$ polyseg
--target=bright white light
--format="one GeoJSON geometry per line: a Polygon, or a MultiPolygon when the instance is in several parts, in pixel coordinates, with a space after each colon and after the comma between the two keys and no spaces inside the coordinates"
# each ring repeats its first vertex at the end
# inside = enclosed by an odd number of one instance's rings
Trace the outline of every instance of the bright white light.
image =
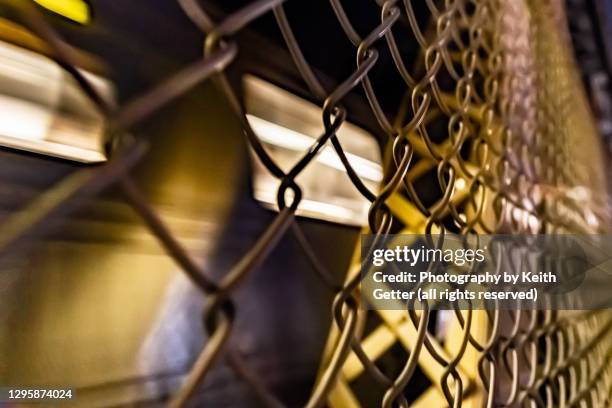
{"type": "MultiPolygon", "coordinates": [[[[315,142],[314,138],[273,123],[249,114],[246,114],[247,118],[251,126],[256,134],[263,142],[288,149],[301,152],[305,151],[315,142]]],[[[382,170],[380,165],[351,153],[346,152],[346,155],[349,162],[357,174],[369,180],[380,182],[383,178],[382,170]]],[[[319,162],[340,171],[346,171],[340,159],[334,149],[330,146],[325,146],[320,152],[316,159],[319,162]]]]}
{"type": "Polygon", "coordinates": [[[249,114],[246,114],[247,118],[251,126],[260,140],[267,143],[293,150],[306,150],[312,143],[313,139],[300,133],[249,114]]]}
{"type": "Polygon", "coordinates": [[[455,185],[454,183],[456,189],[462,190],[466,187],[466,183],[465,179],[461,178],[457,178],[455,181],[455,185]]]}
{"type": "MultiPolygon", "coordinates": [[[[100,162],[106,160],[103,146],[105,126],[104,119],[80,89],[74,80],[55,63],[38,54],[0,41],[0,145],[12,148],[34,152],[81,162],[100,162]]],[[[85,76],[92,80],[92,84],[108,95],[111,91],[110,85],[99,77],[83,72],[85,76]]]]}
{"type": "MultiPolygon", "coordinates": [[[[308,199],[301,199],[299,206],[299,214],[316,218],[322,218],[331,221],[341,222],[352,225],[359,225],[355,219],[355,211],[344,206],[308,199]]],[[[273,188],[265,189],[259,188],[256,192],[256,197],[268,207],[276,209],[276,196],[273,188]]],[[[293,197],[290,191],[288,191],[287,203],[290,203],[293,197]]]]}
{"type": "Polygon", "coordinates": [[[10,137],[20,139],[33,140],[43,140],[51,124],[52,117],[49,111],[40,106],[5,95],[0,95],[0,137],[10,137]]]}
{"type": "MultiPolygon", "coordinates": [[[[314,144],[324,131],[321,115],[321,108],[289,92],[261,79],[246,75],[243,82],[247,118],[255,134],[261,141],[272,159],[284,172],[288,172],[314,144]]],[[[346,169],[329,141],[318,153],[311,163],[298,174],[296,181],[302,191],[302,198],[296,210],[297,215],[360,227],[367,224],[370,202],[361,195],[346,173],[346,169]]],[[[336,135],[352,168],[371,191],[378,192],[383,178],[380,149],[377,141],[370,133],[352,123],[344,122],[336,135]]],[[[253,186],[254,198],[269,208],[277,209],[278,179],[273,177],[251,149],[253,161],[253,186]]],[[[292,191],[286,193],[286,206],[292,201],[292,191]]]]}

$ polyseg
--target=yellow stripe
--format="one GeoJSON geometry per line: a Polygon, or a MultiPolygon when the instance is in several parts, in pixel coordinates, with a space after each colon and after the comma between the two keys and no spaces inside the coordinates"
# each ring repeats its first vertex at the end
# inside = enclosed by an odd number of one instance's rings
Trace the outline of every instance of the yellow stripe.
{"type": "Polygon", "coordinates": [[[83,0],[33,0],[38,4],[45,8],[80,24],[86,24],[90,22],[91,15],[90,14],[90,9],[87,3],[83,0]]]}

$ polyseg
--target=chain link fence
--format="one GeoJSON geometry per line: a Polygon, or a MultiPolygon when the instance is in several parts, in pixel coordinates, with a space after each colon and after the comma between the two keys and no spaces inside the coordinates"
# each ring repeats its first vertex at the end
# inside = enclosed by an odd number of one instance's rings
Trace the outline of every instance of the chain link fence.
{"type": "Polygon", "coordinates": [[[4,1],[11,14],[46,42],[54,59],[71,75],[109,121],[111,158],[105,165],[84,168],[66,178],[3,224],[0,236],[0,253],[5,255],[24,242],[36,239],[86,200],[111,185],[119,185],[125,199],[195,285],[206,295],[205,324],[209,339],[170,404],[173,408],[192,405],[212,367],[224,360],[255,393],[263,406],[285,406],[249,367],[240,354],[226,347],[239,305],[232,300],[232,294],[286,236],[293,233],[322,283],[335,295],[330,317],[331,329],[316,381],[306,406],[362,407],[353,382],[361,375],[383,389],[381,406],[580,406],[609,407],[612,388],[610,339],[611,317],[607,311],[574,312],[548,311],[454,310],[446,316],[447,328],[442,339],[431,328],[434,311],[367,311],[360,307],[359,248],[343,283],[323,267],[294,217],[303,195],[295,178],[310,164],[324,146],[331,144],[356,189],[371,203],[366,232],[380,236],[394,231],[414,234],[569,233],[606,233],[609,222],[604,162],[600,142],[573,57],[561,0],[425,0],[430,22],[425,26],[418,21],[412,0],[379,0],[380,23],[365,34],[358,33],[347,14],[348,2],[329,0],[338,23],[355,50],[355,70],[333,88],[323,85],[304,54],[281,0],[258,0],[215,22],[196,0],[176,0],[205,38],[202,58],[125,105],[116,108],[82,75],[76,54],[29,1],[4,1]],[[215,280],[195,262],[130,178],[130,169],[147,154],[147,138],[130,130],[202,81],[213,81],[232,108],[251,149],[278,182],[278,214],[260,238],[220,280],[215,280]],[[224,72],[239,56],[234,36],[259,17],[272,12],[294,62],[313,99],[320,103],[324,131],[289,171],[283,171],[266,150],[246,119],[242,98],[224,72]],[[360,87],[382,131],[384,182],[376,192],[368,188],[353,168],[336,134],[350,115],[342,99],[360,87]],[[385,47],[405,85],[405,96],[396,116],[388,117],[371,77],[385,47]],[[399,373],[389,373],[376,362],[388,349],[399,344],[407,356],[399,373]],[[431,383],[416,399],[408,400],[404,391],[412,387],[417,370],[431,383]],[[412,40],[420,47],[416,61],[406,61],[397,43],[412,40]],[[435,176],[426,188],[436,196],[425,199],[421,182],[428,173],[435,176]],[[411,38],[399,37],[393,29],[400,22],[410,28],[411,38]],[[589,196],[576,198],[576,188],[589,196]]]}

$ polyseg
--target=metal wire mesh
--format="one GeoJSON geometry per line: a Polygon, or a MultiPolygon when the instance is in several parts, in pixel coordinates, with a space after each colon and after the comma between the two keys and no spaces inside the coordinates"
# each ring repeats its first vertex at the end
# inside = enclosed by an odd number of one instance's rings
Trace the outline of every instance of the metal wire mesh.
{"type": "Polygon", "coordinates": [[[4,254],[46,232],[53,223],[111,184],[119,185],[125,198],[206,298],[205,325],[210,337],[170,405],[178,407],[189,405],[213,366],[223,358],[255,392],[265,406],[284,406],[281,400],[270,392],[235,351],[226,348],[238,305],[232,301],[232,294],[287,234],[294,234],[321,281],[336,293],[331,312],[332,328],[317,380],[306,406],[361,406],[350,383],[362,373],[386,389],[381,404],[386,407],[410,405],[404,394],[419,367],[433,383],[411,406],[609,406],[611,387],[609,332],[612,322],[607,311],[576,313],[551,311],[453,311],[445,342],[436,338],[430,328],[431,311],[366,311],[360,308],[358,260],[353,265],[340,286],[321,265],[294,217],[302,196],[296,177],[309,165],[323,146],[331,143],[356,189],[371,202],[368,231],[378,236],[393,230],[424,235],[451,231],[466,234],[497,233],[594,233],[607,231],[607,194],[598,136],[572,59],[562,3],[557,0],[448,0],[443,2],[425,1],[431,20],[425,29],[419,25],[411,0],[378,1],[381,22],[363,37],[355,30],[340,0],[329,0],[339,24],[356,51],[356,69],[333,89],[325,88],[305,57],[280,0],[256,0],[217,22],[194,0],[176,0],[205,37],[203,58],[119,109],[97,93],[80,71],[72,49],[28,1],[7,2],[29,28],[46,41],[54,57],[76,80],[110,122],[114,152],[108,164],[81,170],[62,181],[2,225],[0,252],[4,254]],[[216,281],[192,259],[130,178],[130,168],[146,155],[147,138],[131,135],[130,130],[197,84],[207,80],[214,81],[232,107],[251,147],[270,173],[278,179],[278,215],[239,263],[216,281]],[[286,45],[314,100],[320,103],[325,131],[288,172],[284,172],[269,155],[249,125],[240,97],[223,72],[239,55],[233,36],[266,13],[273,13],[286,45]],[[355,172],[335,134],[348,117],[342,98],[361,86],[370,108],[385,134],[385,182],[378,191],[370,191],[355,172]],[[380,48],[386,46],[405,85],[405,98],[396,118],[387,117],[370,77],[378,61],[380,48]],[[398,342],[409,354],[399,375],[393,376],[375,364],[384,351],[398,342]],[[438,195],[433,204],[426,203],[415,184],[428,172],[435,172],[438,195]],[[418,62],[407,64],[396,43],[415,40],[419,47],[418,62]],[[393,28],[401,20],[408,22],[413,38],[397,38],[393,28]],[[575,198],[576,186],[589,193],[588,202],[575,198]],[[364,326],[376,316],[380,324],[366,335],[364,326]],[[442,122],[444,131],[432,135],[431,124],[442,122]]]}

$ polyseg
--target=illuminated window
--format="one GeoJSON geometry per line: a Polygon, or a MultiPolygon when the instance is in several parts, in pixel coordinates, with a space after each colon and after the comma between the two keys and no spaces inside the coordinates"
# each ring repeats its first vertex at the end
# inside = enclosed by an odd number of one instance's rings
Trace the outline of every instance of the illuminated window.
{"type": "MultiPolygon", "coordinates": [[[[0,42],[0,146],[29,151],[86,163],[106,161],[104,146],[106,128],[105,119],[83,92],[73,78],[54,62],[40,55],[4,42],[0,42]]],[[[114,90],[108,81],[85,71],[81,71],[95,88],[109,100],[114,100],[114,90]]]]}
{"type": "MultiPolygon", "coordinates": [[[[269,154],[285,173],[295,164],[323,132],[323,127],[319,108],[291,93],[253,76],[245,76],[244,82],[246,110],[249,123],[269,154]]],[[[302,216],[355,226],[365,225],[370,204],[357,190],[350,181],[343,165],[333,148],[329,144],[322,148],[317,157],[297,176],[296,181],[302,190],[303,196],[296,213],[302,216]]],[[[346,121],[336,135],[342,144],[349,162],[357,174],[371,191],[377,191],[383,178],[380,151],[375,138],[366,131],[346,121]]],[[[270,174],[253,154],[254,164],[253,187],[255,198],[265,206],[276,209],[276,198],[279,181],[270,174]]],[[[287,199],[290,203],[292,198],[288,195],[287,199]]]]}

